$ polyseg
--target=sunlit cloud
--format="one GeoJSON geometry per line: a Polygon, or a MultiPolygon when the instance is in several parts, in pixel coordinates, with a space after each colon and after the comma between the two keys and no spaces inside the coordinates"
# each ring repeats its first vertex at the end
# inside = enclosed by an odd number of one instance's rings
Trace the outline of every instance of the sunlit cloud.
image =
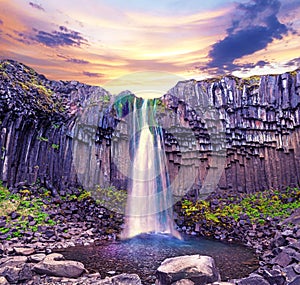
{"type": "Polygon", "coordinates": [[[295,0],[248,0],[220,0],[203,2],[196,0],[186,3],[171,0],[157,1],[133,0],[125,4],[120,0],[107,1],[103,0],[90,0],[87,6],[80,0],[67,1],[56,0],[48,1],[0,0],[0,5],[3,12],[0,17],[0,38],[1,58],[12,58],[31,66],[51,79],[76,80],[92,84],[100,85],[129,73],[153,70],[172,73],[179,76],[200,78],[226,72],[244,76],[253,72],[276,72],[276,65],[280,71],[284,68],[292,68],[299,63],[298,59],[300,52],[299,42],[300,22],[300,2],[295,0]]]}
{"type": "Polygon", "coordinates": [[[41,4],[33,3],[34,2],[29,2],[29,5],[32,7],[41,11],[45,11],[45,10],[42,6],[41,4]]]}

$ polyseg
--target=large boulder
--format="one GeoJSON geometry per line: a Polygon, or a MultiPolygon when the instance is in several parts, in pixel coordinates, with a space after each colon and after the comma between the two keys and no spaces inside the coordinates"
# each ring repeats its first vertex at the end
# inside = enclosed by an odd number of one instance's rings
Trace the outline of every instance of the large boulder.
{"type": "Polygon", "coordinates": [[[63,255],[57,253],[53,253],[45,257],[45,259],[38,263],[33,267],[33,270],[37,273],[42,275],[45,274],[51,276],[74,278],[75,278],[79,277],[85,270],[84,266],[81,262],[67,260],[63,260],[63,255]]]}
{"type": "Polygon", "coordinates": [[[203,285],[208,283],[212,283],[216,281],[220,281],[220,276],[218,270],[212,257],[208,256],[195,255],[183,256],[165,259],[157,270],[156,274],[157,278],[156,285],[168,285],[174,283],[183,279],[187,279],[193,282],[198,285],[203,285]]]}

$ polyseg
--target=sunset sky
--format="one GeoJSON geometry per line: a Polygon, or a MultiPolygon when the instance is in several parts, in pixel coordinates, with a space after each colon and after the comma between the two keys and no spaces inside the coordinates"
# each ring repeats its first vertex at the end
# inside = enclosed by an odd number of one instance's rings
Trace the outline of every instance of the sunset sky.
{"type": "Polygon", "coordinates": [[[78,0],[0,0],[0,39],[1,57],[20,61],[32,67],[50,79],[75,80],[95,85],[103,85],[113,79],[135,72],[159,71],[173,74],[180,77],[200,79],[230,73],[241,77],[253,74],[280,73],[298,68],[300,61],[300,0],[256,0],[248,1],[215,0],[211,1],[189,0],[182,1],[176,0],[90,0],[86,1],[78,0]]]}

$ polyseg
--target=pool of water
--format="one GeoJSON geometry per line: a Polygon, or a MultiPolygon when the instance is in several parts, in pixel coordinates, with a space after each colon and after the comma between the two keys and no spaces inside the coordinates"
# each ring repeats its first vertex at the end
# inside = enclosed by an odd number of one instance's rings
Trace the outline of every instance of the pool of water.
{"type": "Polygon", "coordinates": [[[139,275],[143,283],[147,285],[155,283],[155,271],[164,259],[177,256],[198,254],[203,255],[208,255],[213,257],[221,275],[221,279],[225,281],[230,279],[243,277],[254,271],[258,266],[258,260],[252,250],[240,245],[227,243],[190,236],[184,236],[182,241],[168,235],[148,234],[143,234],[139,236],[125,241],[102,241],[92,246],[79,246],[57,251],[63,254],[65,258],[79,261],[83,263],[90,272],[99,272],[104,279],[104,277],[124,273],[135,273],[139,275]]]}

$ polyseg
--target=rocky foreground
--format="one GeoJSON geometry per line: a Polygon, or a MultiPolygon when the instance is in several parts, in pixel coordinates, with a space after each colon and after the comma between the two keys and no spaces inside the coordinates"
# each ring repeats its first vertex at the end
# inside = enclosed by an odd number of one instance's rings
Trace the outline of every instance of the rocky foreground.
{"type": "MultiPolygon", "coordinates": [[[[88,272],[83,264],[77,261],[65,260],[61,254],[54,253],[55,249],[70,247],[77,245],[90,245],[102,239],[112,240],[116,239],[120,231],[123,220],[121,215],[115,214],[100,206],[90,196],[80,199],[73,197],[66,201],[58,197],[51,197],[45,200],[51,206],[47,209],[49,216],[54,219],[55,224],[38,226],[37,231],[23,231],[22,235],[8,238],[9,234],[14,233],[13,229],[5,233],[0,232],[0,284],[128,284],[137,285],[143,283],[138,276],[129,272],[119,275],[111,271],[111,277],[106,277],[97,272],[88,272]]],[[[179,230],[195,235],[207,235],[226,240],[239,240],[256,250],[260,260],[258,269],[249,276],[239,280],[230,280],[226,283],[221,283],[218,270],[210,258],[196,256],[182,257],[166,260],[158,269],[156,273],[156,284],[162,285],[175,284],[220,284],[257,285],[261,284],[292,285],[300,285],[300,210],[296,209],[290,217],[281,222],[278,218],[269,219],[265,225],[251,224],[247,218],[242,216],[235,224],[234,233],[226,227],[221,228],[202,225],[200,229],[195,225],[188,226],[188,222],[179,226],[179,230]]],[[[0,216],[0,224],[2,228],[18,219],[18,211],[13,211],[9,217],[0,216]]]]}

